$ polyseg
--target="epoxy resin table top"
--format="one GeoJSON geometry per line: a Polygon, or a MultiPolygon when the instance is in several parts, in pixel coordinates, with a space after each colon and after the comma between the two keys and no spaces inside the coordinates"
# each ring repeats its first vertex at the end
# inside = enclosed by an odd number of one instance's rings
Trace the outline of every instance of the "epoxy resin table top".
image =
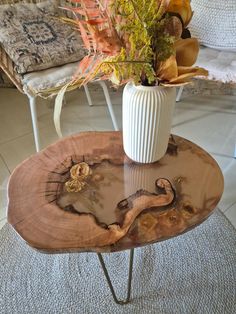
{"type": "Polygon", "coordinates": [[[171,135],[166,155],[156,163],[148,164],[138,164],[129,159],[123,151],[122,138],[122,132],[87,132],[62,139],[24,161],[15,169],[10,179],[8,192],[9,196],[8,221],[22,238],[31,246],[41,251],[49,253],[94,251],[99,252],[114,252],[136,247],[168,239],[183,233],[202,223],[214,210],[221,197],[223,190],[223,178],[220,168],[212,157],[200,147],[185,139],[175,135],[171,135]],[[69,180],[71,166],[83,162],[90,167],[90,174],[87,178],[84,187],[78,192],[68,192],[65,187],[65,182],[69,180]]]}

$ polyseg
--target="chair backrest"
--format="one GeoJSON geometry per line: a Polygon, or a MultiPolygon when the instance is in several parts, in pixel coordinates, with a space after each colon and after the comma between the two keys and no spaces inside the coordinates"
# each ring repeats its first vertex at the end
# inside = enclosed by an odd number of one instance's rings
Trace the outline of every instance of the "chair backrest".
{"type": "MultiPolygon", "coordinates": [[[[15,67],[13,62],[2,47],[0,44],[0,71],[2,70],[9,78],[18,89],[19,91],[24,93],[20,75],[15,71],[14,67],[15,67]]],[[[46,1],[44,0],[0,0],[0,6],[3,5],[9,4],[26,3],[38,3],[46,1]]],[[[54,0],[58,2],[58,6],[62,6],[62,7],[67,4],[73,5],[72,4],[69,0],[54,0]]],[[[68,10],[64,13],[69,17],[70,17],[68,10]]]]}
{"type": "MultiPolygon", "coordinates": [[[[38,3],[46,1],[44,0],[0,0],[0,5],[9,4],[26,3],[38,3]]],[[[58,6],[62,7],[69,4],[69,6],[75,6],[78,4],[70,2],[70,0],[54,0],[58,2],[58,6]]],[[[74,17],[70,12],[66,10],[64,13],[67,17],[72,18],[74,17]]]]}
{"type": "MultiPolygon", "coordinates": [[[[46,0],[0,0],[0,5],[7,4],[22,3],[39,3],[44,1],[46,0]]],[[[58,0],[59,4],[61,2],[64,2],[62,1],[58,0]]],[[[67,1],[63,1],[65,2],[67,1]]]]}
{"type": "Polygon", "coordinates": [[[194,14],[192,19],[189,25],[190,32],[193,37],[197,37],[202,45],[219,50],[232,51],[236,52],[236,0],[229,0],[225,1],[219,0],[192,0],[191,4],[194,14]]]}
{"type": "Polygon", "coordinates": [[[42,1],[40,0],[27,0],[29,1],[25,0],[0,0],[0,5],[8,4],[23,3],[37,3],[42,1]]]}
{"type": "MultiPolygon", "coordinates": [[[[44,0],[0,0],[0,5],[8,4],[25,3],[38,3],[46,1],[44,0]]],[[[69,1],[71,0],[55,0],[59,3],[58,4],[62,6],[66,4],[70,4],[70,6],[76,5],[77,4],[73,4],[69,1]]]]}

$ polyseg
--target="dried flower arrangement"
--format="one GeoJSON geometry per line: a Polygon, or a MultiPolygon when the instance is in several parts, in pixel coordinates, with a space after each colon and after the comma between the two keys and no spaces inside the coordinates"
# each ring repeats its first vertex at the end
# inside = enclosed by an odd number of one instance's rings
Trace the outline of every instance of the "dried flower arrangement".
{"type": "Polygon", "coordinates": [[[66,22],[72,23],[80,32],[85,47],[89,52],[81,61],[77,72],[71,85],[76,86],[81,86],[97,79],[104,80],[109,80],[115,85],[121,85],[131,81],[135,83],[150,86],[156,85],[175,86],[187,84],[192,77],[202,75],[207,75],[207,71],[197,67],[192,67],[196,60],[199,49],[197,38],[192,38],[187,28],[193,14],[190,4],[190,0],[70,0],[73,6],[65,8],[73,13],[74,19],[64,18],[66,22]]]}

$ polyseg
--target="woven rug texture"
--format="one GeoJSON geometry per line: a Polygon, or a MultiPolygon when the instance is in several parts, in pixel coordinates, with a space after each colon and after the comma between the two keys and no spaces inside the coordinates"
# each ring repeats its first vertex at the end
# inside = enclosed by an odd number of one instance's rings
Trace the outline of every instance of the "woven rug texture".
{"type": "MultiPolygon", "coordinates": [[[[95,253],[65,254],[48,255],[37,252],[28,246],[15,232],[10,225],[6,224],[0,232],[0,274],[1,278],[0,295],[0,314],[63,314],[72,313],[87,314],[94,313],[109,314],[124,313],[187,314],[191,313],[204,314],[211,313],[215,314],[236,313],[236,231],[221,212],[216,211],[206,222],[184,235],[159,243],[141,248],[135,250],[131,303],[123,306],[115,304],[95,253]]],[[[121,298],[125,297],[127,282],[129,255],[127,251],[122,253],[103,254],[109,272],[117,294],[121,298]]]]}

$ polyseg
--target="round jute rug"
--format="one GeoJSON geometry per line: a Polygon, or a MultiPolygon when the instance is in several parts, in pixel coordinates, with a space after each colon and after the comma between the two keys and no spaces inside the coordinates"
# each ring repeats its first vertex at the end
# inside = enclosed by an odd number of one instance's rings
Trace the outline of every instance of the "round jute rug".
{"type": "MultiPolygon", "coordinates": [[[[0,274],[1,278],[0,299],[0,313],[9,314],[33,314],[102,313],[156,313],[176,313],[215,313],[236,313],[236,231],[223,214],[218,211],[202,224],[202,225],[183,235],[167,241],[135,250],[133,279],[132,302],[127,305],[118,305],[114,303],[97,257],[95,253],[66,254],[56,255],[46,255],[33,250],[19,238],[12,228],[7,223],[0,232],[0,274]]],[[[110,273],[118,295],[123,298],[126,290],[128,267],[128,252],[104,254],[107,267],[110,273]]]]}

